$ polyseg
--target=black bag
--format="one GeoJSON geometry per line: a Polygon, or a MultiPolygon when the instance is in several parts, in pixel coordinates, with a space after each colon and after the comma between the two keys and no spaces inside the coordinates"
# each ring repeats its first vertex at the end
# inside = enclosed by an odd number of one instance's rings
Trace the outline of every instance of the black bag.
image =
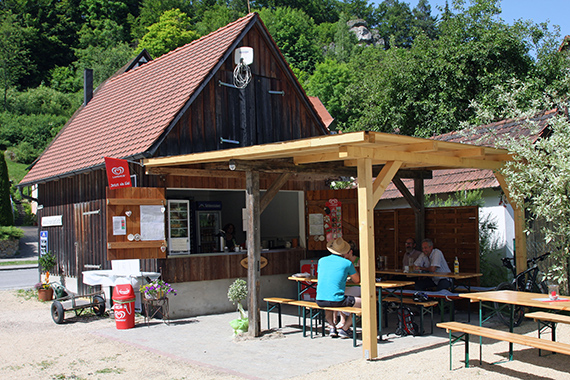
{"type": "Polygon", "coordinates": [[[414,315],[410,308],[403,306],[398,311],[398,327],[396,331],[395,330],[396,335],[403,336],[411,335],[416,336],[420,334],[419,330],[419,326],[412,320],[414,315]]]}
{"type": "Polygon", "coordinates": [[[416,302],[428,302],[430,299],[426,293],[422,292],[415,292],[413,296],[413,300],[416,302]]]}

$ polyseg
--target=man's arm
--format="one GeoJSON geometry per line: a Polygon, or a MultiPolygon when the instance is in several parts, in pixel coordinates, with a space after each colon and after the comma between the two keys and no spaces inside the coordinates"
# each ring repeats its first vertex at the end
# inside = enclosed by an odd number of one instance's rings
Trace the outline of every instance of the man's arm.
{"type": "Polygon", "coordinates": [[[356,273],[350,276],[350,278],[353,283],[358,283],[356,284],[360,283],[360,277],[358,272],[356,272],[356,273]]]}

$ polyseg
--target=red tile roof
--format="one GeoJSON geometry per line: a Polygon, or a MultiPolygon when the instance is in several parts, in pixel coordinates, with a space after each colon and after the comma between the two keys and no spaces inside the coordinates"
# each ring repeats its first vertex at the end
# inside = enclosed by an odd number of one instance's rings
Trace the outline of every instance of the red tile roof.
{"type": "MultiPolygon", "coordinates": [[[[531,118],[538,126],[538,132],[534,132],[519,119],[509,119],[473,128],[468,131],[456,131],[434,137],[433,139],[442,141],[491,146],[495,147],[494,143],[498,136],[516,139],[525,138],[536,139],[546,133],[549,119],[559,111],[554,109],[539,114],[531,118]]],[[[462,190],[474,190],[499,187],[499,184],[491,170],[469,169],[454,169],[450,170],[441,170],[433,171],[433,179],[424,180],[424,194],[432,194],[452,193],[462,190]]],[[[393,199],[403,197],[398,189],[391,183],[380,199],[393,199]]],[[[403,182],[413,195],[413,181],[405,179],[403,182]]]]}
{"type": "Polygon", "coordinates": [[[258,15],[252,13],[212,33],[128,72],[111,78],[99,88],[91,101],[79,110],[47,148],[20,184],[30,184],[86,170],[103,165],[103,157],[127,158],[141,155],[150,148],[172,122],[178,113],[219,62],[238,37],[251,22],[258,19],[258,15]]]}
{"type": "Polygon", "coordinates": [[[309,98],[314,107],[322,121],[327,128],[329,128],[330,124],[334,121],[334,119],[330,114],[318,97],[309,96],[309,98]]]}

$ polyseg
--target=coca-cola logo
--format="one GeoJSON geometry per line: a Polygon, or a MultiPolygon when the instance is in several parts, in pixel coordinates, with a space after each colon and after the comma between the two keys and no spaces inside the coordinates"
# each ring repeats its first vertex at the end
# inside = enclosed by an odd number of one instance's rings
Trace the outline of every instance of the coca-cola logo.
{"type": "Polygon", "coordinates": [[[124,172],[124,167],[120,166],[116,166],[116,167],[111,168],[111,172],[115,175],[122,175],[124,172]]]}
{"type": "Polygon", "coordinates": [[[126,295],[130,293],[130,289],[126,288],[127,289],[117,289],[117,292],[122,295],[126,295]]]}

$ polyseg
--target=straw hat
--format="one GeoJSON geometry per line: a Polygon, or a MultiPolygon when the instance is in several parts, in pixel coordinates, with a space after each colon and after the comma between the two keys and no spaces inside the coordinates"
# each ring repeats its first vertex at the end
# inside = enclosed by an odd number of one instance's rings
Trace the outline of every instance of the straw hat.
{"type": "Polygon", "coordinates": [[[350,245],[346,241],[341,238],[337,238],[327,243],[327,249],[331,252],[338,255],[343,255],[347,254],[350,250],[351,249],[350,245]]]}

